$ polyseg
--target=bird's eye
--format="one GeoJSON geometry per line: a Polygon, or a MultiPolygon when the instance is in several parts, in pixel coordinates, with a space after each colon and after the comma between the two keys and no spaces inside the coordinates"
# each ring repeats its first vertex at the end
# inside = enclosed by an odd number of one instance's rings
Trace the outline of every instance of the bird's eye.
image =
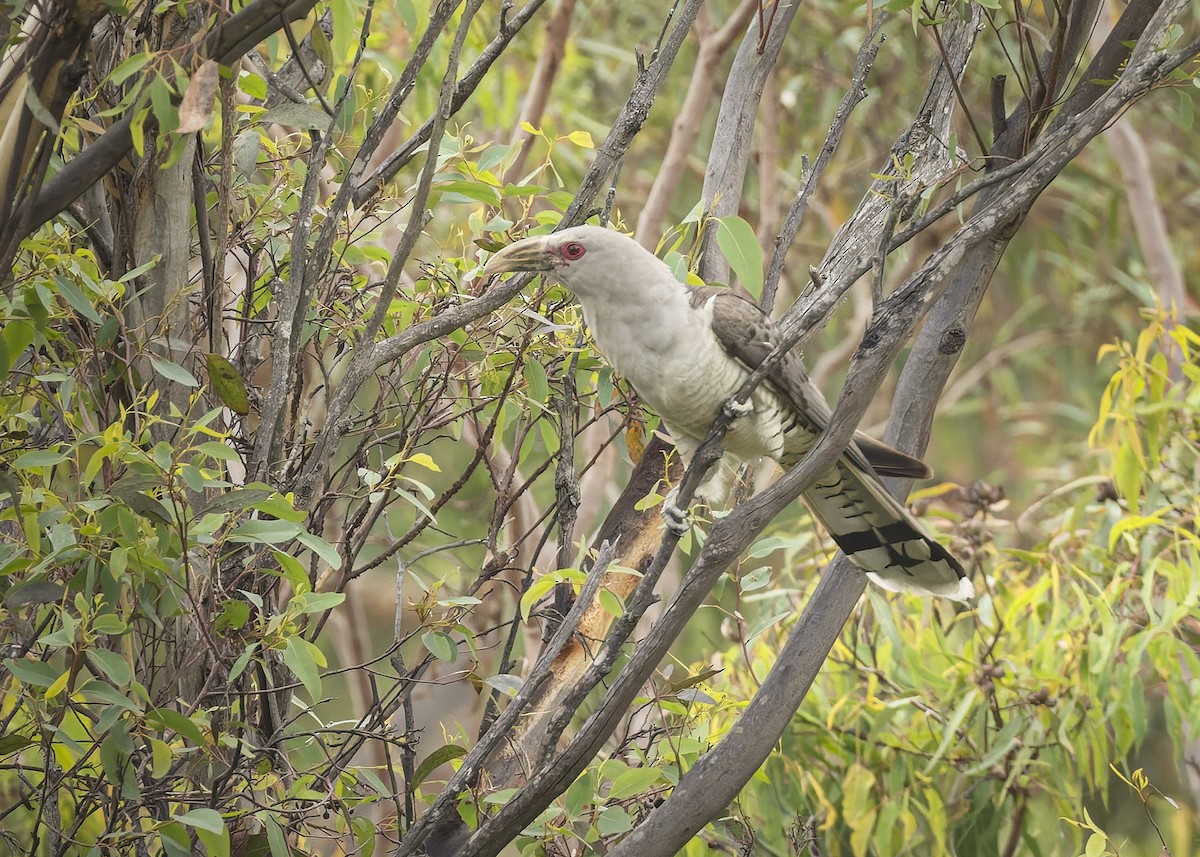
{"type": "Polygon", "coordinates": [[[563,258],[569,261],[574,261],[583,257],[586,253],[586,249],[580,242],[569,242],[563,246],[562,251],[563,258]]]}

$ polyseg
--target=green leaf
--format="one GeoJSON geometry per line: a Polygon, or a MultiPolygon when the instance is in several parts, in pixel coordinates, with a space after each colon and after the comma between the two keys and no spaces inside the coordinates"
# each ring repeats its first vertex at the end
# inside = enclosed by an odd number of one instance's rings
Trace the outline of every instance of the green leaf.
{"type": "Polygon", "coordinates": [[[174,761],[175,755],[171,747],[164,741],[152,737],[148,739],[151,748],[151,775],[155,778],[160,778],[166,775],[174,761]]]}
{"type": "Polygon", "coordinates": [[[1121,496],[1128,502],[1131,509],[1137,512],[1140,498],[1143,472],[1143,468],[1136,451],[1131,444],[1126,443],[1121,445],[1118,449],[1114,466],[1114,481],[1121,496]]]}
{"type": "Polygon", "coordinates": [[[6,323],[0,333],[0,379],[5,378],[18,359],[32,343],[36,336],[36,330],[32,323],[23,319],[15,318],[6,323]]]}
{"type": "Polygon", "coordinates": [[[276,519],[252,519],[241,522],[231,533],[230,540],[241,542],[259,542],[273,544],[289,541],[297,537],[302,530],[301,525],[295,522],[276,519]]]}
{"type": "Polygon", "coordinates": [[[5,599],[5,603],[9,610],[14,610],[22,606],[60,602],[65,591],[61,585],[43,580],[31,580],[14,585],[9,591],[5,599]]]}
{"type": "Polygon", "coordinates": [[[178,110],[173,102],[173,90],[171,86],[161,74],[156,74],[150,81],[148,87],[153,113],[161,132],[173,132],[179,126],[179,117],[178,110]]]}
{"type": "Polygon", "coordinates": [[[202,828],[197,830],[197,836],[205,847],[208,857],[230,857],[230,839],[228,831],[224,828],[218,832],[212,832],[202,828]]]}
{"type": "Polygon", "coordinates": [[[431,631],[422,635],[422,641],[431,654],[440,660],[451,664],[457,659],[458,653],[457,646],[449,636],[443,632],[431,631]]]}
{"type": "Polygon", "coordinates": [[[500,194],[497,188],[482,182],[471,182],[463,180],[436,183],[432,189],[439,193],[443,202],[452,203],[479,202],[494,206],[500,203],[500,194]]]}
{"type": "Polygon", "coordinates": [[[145,122],[150,113],[150,109],[147,105],[136,110],[133,118],[130,123],[131,142],[136,154],[140,157],[144,157],[145,153],[145,122]]]}
{"type": "Polygon", "coordinates": [[[110,679],[115,686],[122,687],[128,684],[132,679],[132,670],[126,659],[116,652],[98,648],[93,648],[88,651],[87,656],[90,662],[94,663],[105,676],[110,679]]]}
{"type": "Polygon", "coordinates": [[[596,827],[601,836],[612,836],[627,832],[632,829],[633,825],[632,819],[622,807],[616,806],[606,807],[597,820],[596,827]]]}
{"type": "Polygon", "coordinates": [[[515,696],[519,691],[523,684],[523,680],[520,676],[509,674],[497,674],[483,679],[484,683],[509,696],[515,696]]]}
{"type": "Polygon", "coordinates": [[[2,757],[19,751],[33,744],[34,740],[22,734],[12,733],[0,736],[0,757],[2,757]]]}
{"type": "Polygon", "coordinates": [[[601,589],[598,594],[598,601],[601,607],[606,613],[614,618],[620,618],[624,612],[624,607],[620,599],[615,593],[608,589],[601,589]]]}
{"type": "Polygon", "coordinates": [[[522,619],[527,621],[533,607],[539,600],[550,592],[562,579],[556,574],[545,574],[535,580],[522,596],[519,605],[522,619]]]}
{"type": "Polygon", "coordinates": [[[762,251],[752,227],[743,219],[735,215],[717,218],[717,243],[743,287],[757,299],[761,297],[763,286],[763,266],[762,251]]]}
{"type": "Polygon", "coordinates": [[[279,823],[272,816],[264,816],[260,814],[259,817],[265,828],[272,857],[291,857],[292,852],[287,844],[285,833],[279,823]]]}
{"type": "Polygon", "coordinates": [[[612,801],[623,800],[641,794],[651,786],[662,780],[662,771],[657,768],[649,767],[631,768],[615,778],[609,790],[608,799],[612,801]]]}
{"type": "Polygon", "coordinates": [[[305,614],[320,613],[340,605],[345,599],[345,593],[331,592],[314,593],[310,592],[295,596],[289,604],[289,608],[294,608],[298,613],[305,614]]]}
{"type": "Polygon", "coordinates": [[[271,123],[298,128],[323,130],[329,127],[331,120],[323,111],[308,103],[301,103],[287,102],[269,110],[260,117],[260,122],[267,124],[271,123]]]}
{"type": "Polygon", "coordinates": [[[308,514],[301,510],[297,510],[289,497],[272,490],[265,499],[254,501],[253,506],[256,510],[273,517],[295,522],[302,522],[306,520],[308,514]]]}
{"type": "Polygon", "coordinates": [[[416,788],[431,774],[438,768],[454,759],[462,757],[466,754],[466,748],[453,744],[446,744],[433,751],[420,763],[414,773],[412,787],[416,788]]]}
{"type": "Polygon", "coordinates": [[[979,691],[972,687],[964,696],[951,716],[946,722],[940,744],[934,754],[926,764],[924,770],[926,774],[932,771],[951,745],[959,740],[958,731],[967,716],[975,705],[979,691]]]}
{"type": "Polygon", "coordinates": [[[318,666],[318,658],[324,664],[324,656],[317,647],[302,638],[294,636],[288,638],[282,654],[284,662],[303,684],[311,700],[315,701],[321,697],[321,682],[318,666]]]}
{"type": "Polygon", "coordinates": [[[246,385],[234,365],[227,359],[215,353],[208,353],[204,356],[211,387],[223,404],[235,413],[243,416],[249,413],[250,407],[246,385]]]}
{"type": "Polygon", "coordinates": [[[59,122],[38,97],[38,88],[34,86],[27,86],[24,91],[24,102],[29,111],[43,126],[57,134],[60,130],[59,122]]]}
{"type": "MultiPolygon", "coordinates": [[[[350,62],[356,44],[355,35],[361,29],[356,19],[359,4],[353,0],[331,0],[328,5],[331,13],[333,41],[332,46],[328,45],[324,32],[319,26],[313,28],[311,35],[315,46],[319,40],[325,43],[325,49],[330,55],[328,64],[350,62]]],[[[322,51],[317,51],[319,57],[322,51]]]]}
{"type": "Polygon", "coordinates": [[[68,457],[70,451],[62,449],[43,449],[22,454],[12,463],[13,469],[24,470],[57,465],[68,457]]]}
{"type": "Polygon", "coordinates": [[[172,730],[181,736],[189,739],[199,746],[207,743],[199,726],[192,720],[180,712],[170,709],[151,709],[147,714],[147,720],[158,723],[161,727],[172,730]]]}
{"type": "Polygon", "coordinates": [[[92,628],[95,632],[108,635],[119,635],[123,634],[128,630],[128,626],[120,617],[113,613],[102,613],[95,616],[92,622],[92,628]]]}
{"type": "Polygon", "coordinates": [[[23,659],[10,659],[4,661],[4,666],[20,681],[24,684],[37,687],[49,687],[59,678],[60,672],[43,661],[23,659]]]}
{"type": "Polygon", "coordinates": [[[219,833],[225,830],[225,823],[219,812],[210,808],[198,808],[179,815],[172,815],[171,818],[183,824],[212,833],[219,833]]]}
{"type": "Polygon", "coordinates": [[[58,283],[59,293],[70,304],[72,309],[91,322],[99,324],[104,320],[91,303],[73,282],[64,277],[55,277],[53,282],[58,283]]]}
{"type": "Polygon", "coordinates": [[[171,361],[151,356],[150,362],[155,372],[168,380],[187,387],[199,387],[199,382],[187,369],[171,361]]]}
{"type": "Polygon", "coordinates": [[[342,558],[334,546],[321,537],[306,531],[302,531],[295,536],[299,542],[314,552],[324,562],[334,569],[339,569],[342,565],[342,558]]]}
{"type": "Polygon", "coordinates": [[[153,56],[150,52],[144,52],[127,58],[118,65],[109,76],[109,81],[116,86],[135,74],[149,63],[153,56]]]}
{"type": "Polygon", "coordinates": [[[251,98],[258,101],[262,101],[266,99],[268,91],[266,80],[260,75],[253,72],[243,71],[238,77],[237,84],[238,88],[244,93],[251,98]]]}

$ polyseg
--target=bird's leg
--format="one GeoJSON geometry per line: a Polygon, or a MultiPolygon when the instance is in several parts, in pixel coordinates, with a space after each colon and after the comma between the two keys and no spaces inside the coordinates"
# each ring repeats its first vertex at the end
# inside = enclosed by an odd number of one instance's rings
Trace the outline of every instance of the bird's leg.
{"type": "MultiPolygon", "coordinates": [[[[690,529],[691,521],[689,511],[678,504],[678,497],[680,485],[676,484],[669,491],[663,502],[661,512],[666,528],[678,536],[683,536],[690,529]]],[[[682,460],[685,473],[696,449],[696,444],[686,437],[673,438],[676,453],[682,460]]]]}
{"type": "MultiPolygon", "coordinates": [[[[719,460],[713,466],[704,480],[696,489],[692,504],[712,507],[727,494],[729,471],[719,460]]],[[[668,494],[663,503],[662,514],[666,526],[678,535],[682,535],[687,532],[691,525],[691,516],[690,511],[679,506],[677,502],[679,486],[675,486],[668,494]]],[[[676,441],[677,450],[683,455],[685,462],[690,463],[695,447],[687,442],[676,441]]]]}
{"type": "Polygon", "coordinates": [[[723,406],[723,412],[728,418],[732,420],[749,415],[754,411],[753,401],[739,402],[735,395],[726,401],[723,406]]]}
{"type": "Polygon", "coordinates": [[[661,512],[666,528],[679,536],[686,534],[691,525],[691,517],[689,511],[678,506],[676,502],[678,491],[678,485],[668,493],[664,500],[661,512]]]}

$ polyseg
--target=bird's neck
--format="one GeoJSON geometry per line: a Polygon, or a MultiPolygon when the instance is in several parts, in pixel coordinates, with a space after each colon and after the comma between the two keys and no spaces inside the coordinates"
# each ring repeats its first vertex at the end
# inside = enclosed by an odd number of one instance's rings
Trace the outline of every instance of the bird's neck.
{"type": "Polygon", "coordinates": [[[599,349],[621,374],[630,377],[637,372],[634,363],[641,364],[649,357],[663,356],[683,346],[697,321],[689,302],[689,289],[671,278],[638,282],[611,282],[608,288],[591,289],[586,293],[575,292],[586,321],[599,349]]]}

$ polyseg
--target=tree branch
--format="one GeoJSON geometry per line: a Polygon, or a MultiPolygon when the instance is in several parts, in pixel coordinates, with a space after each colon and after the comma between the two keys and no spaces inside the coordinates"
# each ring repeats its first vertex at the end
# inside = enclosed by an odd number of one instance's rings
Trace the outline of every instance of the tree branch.
{"type": "MultiPolygon", "coordinates": [[[[744,36],[729,73],[713,138],[722,142],[712,147],[702,192],[704,210],[716,218],[737,213],[751,150],[756,115],[768,74],[775,63],[801,3],[796,1],[773,5],[771,17],[764,23],[762,16],[756,16],[744,36]]],[[[706,234],[699,274],[706,281],[729,282],[729,267],[724,257],[715,247],[715,238],[706,234]]]]}
{"type": "MultiPolygon", "coordinates": [[[[739,720],[738,726],[684,775],[670,797],[610,853],[613,857],[665,857],[676,853],[708,821],[723,810],[764,761],[790,721],[865,586],[863,580],[842,556],[822,579],[771,672],[739,720]]],[[[830,425],[814,449],[768,493],[791,489],[806,478],[800,471],[825,448],[844,443],[839,435],[853,431],[848,422],[865,410],[865,403],[925,308],[953,283],[949,275],[962,269],[966,251],[1007,230],[1015,217],[1028,210],[1045,186],[1128,101],[1145,93],[1161,64],[1152,57],[1134,67],[1076,123],[1067,139],[1042,141],[1037,150],[1041,157],[984,211],[977,213],[881,306],[856,355],[830,425]]],[[[1165,15],[1158,18],[1159,31],[1150,30],[1149,38],[1156,39],[1174,16],[1165,15]]],[[[738,516],[743,507],[738,507],[720,525],[738,516]]],[[[705,549],[712,544],[718,529],[715,525],[705,549]]],[[[954,302],[947,290],[942,304],[954,302]]]]}
{"type": "MultiPolygon", "coordinates": [[[[484,78],[494,63],[524,26],[541,7],[546,0],[530,0],[517,14],[508,19],[506,24],[470,67],[456,86],[451,111],[453,116],[460,109],[484,78]]],[[[406,141],[366,178],[361,178],[358,169],[350,173],[353,186],[353,201],[356,207],[362,207],[385,187],[429,139],[433,126],[433,120],[429,119],[406,141]]],[[[386,124],[390,125],[396,114],[392,113],[386,124]]],[[[379,139],[387,126],[380,126],[379,139]]],[[[376,139],[372,154],[379,143],[376,139]]]]}
{"type": "Polygon", "coordinates": [[[711,30],[705,15],[698,16],[695,28],[699,39],[697,56],[689,86],[678,115],[673,124],[670,138],[652,186],[638,218],[634,239],[652,251],[659,238],[669,205],[685,169],[688,156],[695,146],[706,110],[714,92],[714,83],[721,59],[738,33],[743,32],[759,7],[759,0],[743,0],[719,30],[711,30]]]}

